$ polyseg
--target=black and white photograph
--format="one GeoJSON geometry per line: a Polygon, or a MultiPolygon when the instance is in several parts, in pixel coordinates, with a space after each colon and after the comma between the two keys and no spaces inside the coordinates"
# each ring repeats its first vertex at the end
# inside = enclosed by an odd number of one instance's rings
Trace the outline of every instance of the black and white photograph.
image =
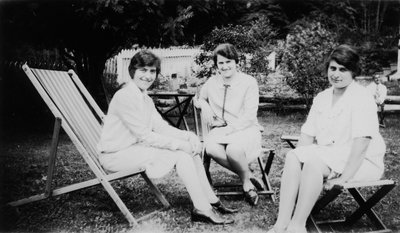
{"type": "Polygon", "coordinates": [[[173,233],[329,233],[400,232],[400,0],[0,0],[0,233],[36,232],[173,233]]]}

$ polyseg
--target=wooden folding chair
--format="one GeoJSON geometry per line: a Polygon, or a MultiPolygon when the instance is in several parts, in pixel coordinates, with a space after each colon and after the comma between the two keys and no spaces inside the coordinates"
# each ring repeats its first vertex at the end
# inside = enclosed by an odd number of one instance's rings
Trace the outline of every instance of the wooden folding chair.
{"type": "MultiPolygon", "coordinates": [[[[365,214],[371,221],[375,230],[368,232],[391,232],[391,230],[387,228],[373,209],[375,205],[393,189],[396,185],[394,181],[385,179],[385,180],[358,182],[351,182],[347,183],[342,186],[337,185],[322,195],[315,205],[308,220],[308,225],[311,230],[317,232],[323,232],[320,228],[324,225],[330,228],[334,233],[334,225],[339,225],[350,226],[356,223],[365,214]],[[315,216],[325,207],[339,196],[344,190],[347,190],[358,204],[359,206],[356,210],[344,219],[338,220],[316,221],[315,216]],[[360,188],[373,187],[376,186],[380,187],[367,199],[361,194],[360,188]]],[[[282,135],[281,140],[285,141],[291,148],[295,148],[295,143],[299,140],[299,136],[282,135]]]]}
{"type": "Polygon", "coordinates": [[[379,126],[384,128],[385,126],[385,102],[384,102],[376,107],[378,107],[378,114],[379,126]]]}
{"type": "MultiPolygon", "coordinates": [[[[275,202],[275,192],[272,188],[272,186],[268,176],[270,171],[273,160],[276,152],[272,149],[267,148],[263,148],[260,155],[257,158],[257,163],[260,170],[260,174],[262,181],[263,190],[257,190],[258,195],[266,195],[271,198],[272,201],[275,202]],[[264,161],[263,154],[268,154],[268,156],[264,161]]],[[[210,183],[214,188],[217,196],[243,196],[244,194],[241,183],[235,183],[231,184],[227,183],[213,183],[212,177],[210,173],[211,157],[207,155],[206,151],[203,149],[203,161],[208,179],[210,183]]],[[[205,121],[203,116],[200,118],[202,137],[204,139],[208,133],[210,129],[208,125],[205,121]]],[[[201,110],[199,115],[201,116],[201,110]]]]}
{"type": "Polygon", "coordinates": [[[136,225],[139,219],[135,219],[109,182],[137,175],[141,175],[159,200],[165,208],[170,206],[164,196],[146,174],[145,169],[142,168],[138,169],[126,170],[114,173],[109,173],[103,169],[98,159],[98,152],[95,146],[99,140],[101,131],[101,124],[104,114],[95,102],[74,71],[61,71],[37,69],[30,68],[25,64],[23,69],[28,77],[55,117],[55,122],[49,160],[48,174],[44,193],[9,203],[8,204],[12,206],[17,206],[89,187],[96,185],[101,184],[113,200],[128,221],[130,225],[136,225]],[[83,158],[97,178],[56,189],[53,189],[52,184],[56,158],[60,127],[62,127],[74,144],[83,158]]]}

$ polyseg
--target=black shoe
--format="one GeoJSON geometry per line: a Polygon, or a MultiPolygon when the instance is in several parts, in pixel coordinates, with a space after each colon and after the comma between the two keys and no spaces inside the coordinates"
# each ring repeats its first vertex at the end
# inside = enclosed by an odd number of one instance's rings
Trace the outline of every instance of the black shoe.
{"type": "Polygon", "coordinates": [[[253,206],[257,205],[259,198],[259,197],[255,189],[250,189],[249,191],[245,192],[245,198],[249,203],[249,204],[253,206]]]}
{"type": "Polygon", "coordinates": [[[234,209],[228,208],[221,203],[221,201],[217,201],[216,203],[211,203],[211,206],[220,213],[223,214],[228,214],[237,213],[238,211],[238,209],[234,209]]]}
{"type": "Polygon", "coordinates": [[[231,224],[235,221],[233,219],[229,218],[227,219],[223,218],[217,214],[213,208],[206,212],[198,210],[199,209],[194,208],[191,214],[191,217],[192,221],[204,222],[209,223],[221,225],[226,224],[231,224]]]}
{"type": "Polygon", "coordinates": [[[255,186],[256,189],[260,191],[264,190],[264,188],[260,181],[258,181],[260,180],[254,177],[253,177],[251,178],[250,179],[251,183],[255,186]]]}

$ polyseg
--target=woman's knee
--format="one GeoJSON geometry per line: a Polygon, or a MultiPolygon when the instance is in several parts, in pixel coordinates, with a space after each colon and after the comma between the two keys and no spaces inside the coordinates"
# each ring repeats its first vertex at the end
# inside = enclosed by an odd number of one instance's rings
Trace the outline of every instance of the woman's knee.
{"type": "Polygon", "coordinates": [[[187,164],[189,163],[193,163],[193,159],[192,155],[189,154],[183,151],[176,151],[178,159],[177,160],[178,163],[183,163],[187,164]]]}
{"type": "Polygon", "coordinates": [[[311,159],[304,162],[302,170],[308,172],[317,172],[321,174],[325,177],[326,177],[329,175],[330,171],[329,167],[320,159],[318,158],[313,158],[315,159],[311,159]]]}
{"type": "Polygon", "coordinates": [[[226,152],[228,157],[232,157],[235,158],[245,156],[245,152],[244,147],[243,149],[240,145],[232,144],[228,144],[226,148],[226,152]]]}
{"type": "Polygon", "coordinates": [[[223,150],[223,146],[220,144],[213,142],[207,142],[205,145],[205,150],[208,155],[212,157],[216,156],[219,153],[223,150]]]}
{"type": "Polygon", "coordinates": [[[299,163],[299,164],[301,163],[297,156],[296,155],[293,150],[290,150],[286,155],[285,160],[285,164],[290,163],[299,163]]]}

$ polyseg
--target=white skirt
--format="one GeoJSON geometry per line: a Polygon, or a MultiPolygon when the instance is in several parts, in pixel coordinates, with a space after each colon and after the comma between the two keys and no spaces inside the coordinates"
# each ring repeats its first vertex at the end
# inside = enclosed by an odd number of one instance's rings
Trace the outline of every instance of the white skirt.
{"type": "Polygon", "coordinates": [[[135,144],[123,150],[113,153],[104,153],[100,154],[99,158],[100,162],[104,169],[111,172],[116,172],[129,169],[142,168],[146,168],[146,174],[151,178],[160,178],[164,176],[172,170],[177,162],[179,158],[184,152],[180,151],[174,151],[166,149],[162,149],[143,145],[135,144]]]}
{"type": "MultiPolygon", "coordinates": [[[[326,146],[313,144],[310,145],[298,147],[292,151],[299,160],[299,161],[303,163],[309,160],[320,159],[330,168],[332,173],[341,174],[346,166],[350,153],[351,149],[351,144],[343,146],[326,146]]],[[[365,159],[363,161],[360,167],[351,180],[352,181],[364,181],[379,180],[382,176],[384,171],[383,156],[385,152],[385,145],[383,140],[378,139],[371,142],[367,150],[365,159]]]]}
{"type": "Polygon", "coordinates": [[[230,144],[240,145],[244,149],[246,158],[249,163],[256,159],[260,154],[262,149],[261,146],[261,134],[259,126],[253,126],[233,133],[226,136],[224,135],[218,134],[218,128],[211,130],[205,139],[205,143],[216,143],[225,145],[230,144]]]}

